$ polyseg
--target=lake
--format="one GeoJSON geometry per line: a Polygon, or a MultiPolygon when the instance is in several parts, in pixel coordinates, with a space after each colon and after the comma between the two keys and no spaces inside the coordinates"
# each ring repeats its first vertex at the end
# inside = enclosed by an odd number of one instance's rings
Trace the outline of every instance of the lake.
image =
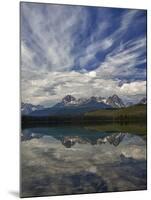
{"type": "Polygon", "coordinates": [[[146,126],[139,123],[137,124],[105,124],[89,126],[72,126],[30,127],[22,129],[21,138],[21,197],[42,196],[53,195],[76,194],[88,193],[107,192],[129,191],[136,190],[145,190],[147,187],[147,176],[146,153],[146,126]]]}

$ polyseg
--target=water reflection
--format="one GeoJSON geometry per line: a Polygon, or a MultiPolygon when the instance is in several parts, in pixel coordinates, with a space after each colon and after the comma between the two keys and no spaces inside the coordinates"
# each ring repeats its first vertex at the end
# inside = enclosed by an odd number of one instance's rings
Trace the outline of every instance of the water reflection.
{"type": "Polygon", "coordinates": [[[22,133],[21,152],[22,160],[21,164],[22,168],[22,197],[33,196],[48,195],[73,194],[114,191],[137,190],[146,189],[146,139],[138,134],[132,134],[128,132],[103,131],[81,127],[45,127],[41,128],[32,128],[24,129],[22,133]]]}
{"type": "MultiPolygon", "coordinates": [[[[118,146],[119,144],[128,133],[108,133],[111,134],[106,136],[100,132],[100,137],[94,137],[90,135],[84,137],[82,136],[58,136],[52,136],[55,138],[61,141],[62,145],[63,145],[67,148],[70,148],[77,143],[82,144],[88,144],[88,143],[92,145],[100,144],[104,144],[108,142],[109,143],[115,145],[113,146],[118,146]]],[[[42,129],[38,129],[42,132],[40,133],[35,133],[32,131],[37,131],[37,129],[36,130],[28,129],[29,130],[24,130],[23,135],[22,133],[21,140],[23,141],[30,140],[34,138],[40,138],[45,136],[42,134],[41,133],[43,133],[43,128],[40,128],[42,129]]],[[[48,134],[46,135],[49,135],[50,132],[47,132],[48,134]]],[[[48,131],[48,129],[46,130],[48,131]]]]}

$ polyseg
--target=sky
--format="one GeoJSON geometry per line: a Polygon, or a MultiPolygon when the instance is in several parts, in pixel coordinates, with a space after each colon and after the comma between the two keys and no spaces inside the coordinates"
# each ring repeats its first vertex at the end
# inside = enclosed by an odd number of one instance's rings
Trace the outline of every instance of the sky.
{"type": "Polygon", "coordinates": [[[146,11],[142,10],[111,8],[77,6],[46,4],[26,3],[21,2],[21,7],[21,94],[21,100],[25,103],[40,104],[47,107],[53,105],[61,100],[66,95],[70,94],[77,98],[88,98],[92,96],[96,96],[107,97],[116,94],[123,99],[124,102],[137,102],[146,95],[146,11]]]}

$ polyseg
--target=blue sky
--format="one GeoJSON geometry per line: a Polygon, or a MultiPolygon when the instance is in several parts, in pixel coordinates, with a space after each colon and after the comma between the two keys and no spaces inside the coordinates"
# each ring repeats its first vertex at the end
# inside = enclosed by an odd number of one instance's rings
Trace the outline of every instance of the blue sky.
{"type": "Polygon", "coordinates": [[[47,4],[21,3],[21,77],[22,101],[35,104],[41,104],[46,106],[51,105],[58,101],[68,93],[78,98],[83,97],[98,96],[102,96],[106,97],[116,93],[126,101],[137,101],[146,95],[146,11],[142,10],[135,10],[92,7],[72,6],[47,4]]]}

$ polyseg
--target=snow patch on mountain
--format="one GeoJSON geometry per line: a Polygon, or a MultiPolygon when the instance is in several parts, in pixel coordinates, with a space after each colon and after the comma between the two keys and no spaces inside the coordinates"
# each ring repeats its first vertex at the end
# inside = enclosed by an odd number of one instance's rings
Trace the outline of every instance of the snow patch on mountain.
{"type": "Polygon", "coordinates": [[[118,108],[125,107],[125,106],[121,98],[120,98],[116,95],[114,95],[110,97],[107,98],[103,97],[99,97],[93,96],[89,98],[81,98],[77,99],[71,95],[68,95],[64,97],[61,102],[63,104],[61,105],[68,106],[78,106],[84,104],[86,104],[90,102],[105,103],[103,104],[109,105],[114,108],[118,108]]]}

